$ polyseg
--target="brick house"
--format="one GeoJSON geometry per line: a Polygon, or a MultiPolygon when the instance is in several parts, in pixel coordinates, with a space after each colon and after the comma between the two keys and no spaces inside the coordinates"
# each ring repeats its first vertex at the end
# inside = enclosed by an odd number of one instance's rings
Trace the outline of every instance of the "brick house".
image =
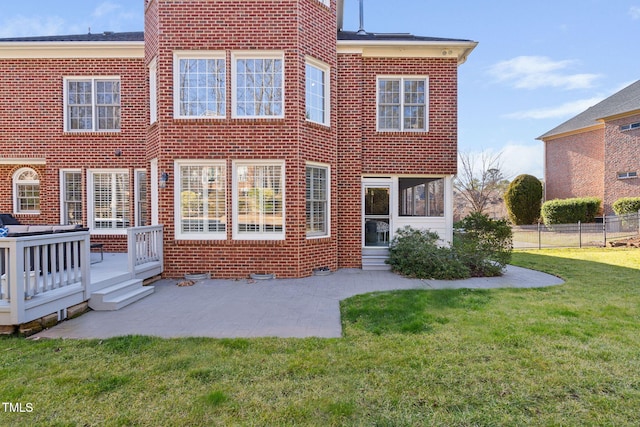
{"type": "Polygon", "coordinates": [[[280,277],[303,277],[320,268],[364,267],[383,256],[394,231],[406,224],[438,231],[443,241],[452,240],[452,178],[457,169],[457,70],[478,43],[466,40],[343,31],[343,0],[195,0],[189,1],[145,0],[145,32],[2,39],[0,43],[0,143],[0,212],[12,213],[24,223],[81,223],[90,229],[92,241],[103,242],[107,251],[126,251],[125,229],[152,224],[164,224],[165,277],[178,277],[191,272],[211,272],[214,277],[245,277],[251,273],[273,273],[280,277]]]}
{"type": "Polygon", "coordinates": [[[640,197],[640,81],[637,81],[539,137],[544,142],[545,154],[545,200],[579,197],[599,197],[603,202],[603,213],[607,215],[612,214],[612,205],[619,197],[640,197]]]}

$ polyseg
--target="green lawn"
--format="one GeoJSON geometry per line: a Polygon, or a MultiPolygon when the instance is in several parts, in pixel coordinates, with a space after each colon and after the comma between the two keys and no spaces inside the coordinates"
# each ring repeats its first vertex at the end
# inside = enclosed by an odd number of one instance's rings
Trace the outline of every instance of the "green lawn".
{"type": "Polygon", "coordinates": [[[119,426],[244,425],[481,426],[489,425],[640,426],[640,250],[574,249],[514,253],[514,264],[550,272],[566,279],[566,285],[546,289],[473,291],[410,291],[362,295],[343,302],[344,339],[163,339],[131,337],[97,341],[0,339],[0,402],[32,404],[32,412],[12,413],[0,409],[0,425],[119,426]]]}

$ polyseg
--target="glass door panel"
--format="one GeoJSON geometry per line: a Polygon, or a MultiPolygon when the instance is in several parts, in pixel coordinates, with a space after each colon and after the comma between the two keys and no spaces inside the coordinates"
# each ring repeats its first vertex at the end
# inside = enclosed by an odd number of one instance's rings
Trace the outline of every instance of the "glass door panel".
{"type": "Polygon", "coordinates": [[[364,190],[364,243],[366,247],[388,247],[390,236],[390,186],[378,185],[365,185],[364,190]]]}

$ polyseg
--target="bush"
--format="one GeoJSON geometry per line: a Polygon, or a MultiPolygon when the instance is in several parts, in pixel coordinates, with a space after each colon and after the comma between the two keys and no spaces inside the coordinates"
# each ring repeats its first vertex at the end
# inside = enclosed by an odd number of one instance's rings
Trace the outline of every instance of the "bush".
{"type": "Polygon", "coordinates": [[[390,245],[390,253],[388,261],[394,271],[407,276],[426,279],[460,279],[472,277],[494,276],[501,275],[511,257],[512,243],[511,229],[505,220],[495,221],[484,215],[476,213],[466,218],[456,225],[465,229],[455,233],[453,246],[449,247],[438,246],[438,233],[426,230],[418,230],[407,226],[398,230],[390,245]]]}
{"type": "Polygon", "coordinates": [[[504,198],[510,221],[516,225],[526,225],[536,223],[540,216],[540,209],[543,193],[543,189],[542,184],[539,179],[531,175],[523,174],[516,177],[509,185],[504,195],[504,198]]]}
{"type": "Polygon", "coordinates": [[[426,279],[458,279],[470,277],[470,271],[457,257],[452,248],[438,246],[438,234],[428,230],[418,230],[408,226],[398,230],[390,245],[390,253],[387,263],[391,265],[393,271],[411,277],[426,279]]]}
{"type": "Polygon", "coordinates": [[[637,213],[640,209],[640,197],[628,197],[624,198],[620,198],[615,202],[612,207],[616,215],[621,215],[632,214],[637,213]]]}
{"type": "Polygon", "coordinates": [[[545,225],[577,223],[577,222],[588,223],[594,222],[596,216],[600,211],[600,199],[592,197],[583,198],[557,199],[545,202],[542,206],[542,217],[545,225]]]}
{"type": "Polygon", "coordinates": [[[456,224],[456,229],[460,230],[455,233],[453,245],[455,251],[474,277],[488,277],[501,275],[511,259],[512,247],[512,230],[506,220],[493,220],[484,214],[474,213],[456,224]]]}

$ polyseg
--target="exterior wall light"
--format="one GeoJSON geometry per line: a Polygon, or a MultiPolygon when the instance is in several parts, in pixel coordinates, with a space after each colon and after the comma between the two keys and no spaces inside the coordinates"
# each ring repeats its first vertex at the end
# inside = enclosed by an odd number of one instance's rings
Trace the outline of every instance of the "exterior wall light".
{"type": "Polygon", "coordinates": [[[166,172],[162,172],[159,179],[159,188],[166,188],[169,178],[169,174],[166,172]]]}

